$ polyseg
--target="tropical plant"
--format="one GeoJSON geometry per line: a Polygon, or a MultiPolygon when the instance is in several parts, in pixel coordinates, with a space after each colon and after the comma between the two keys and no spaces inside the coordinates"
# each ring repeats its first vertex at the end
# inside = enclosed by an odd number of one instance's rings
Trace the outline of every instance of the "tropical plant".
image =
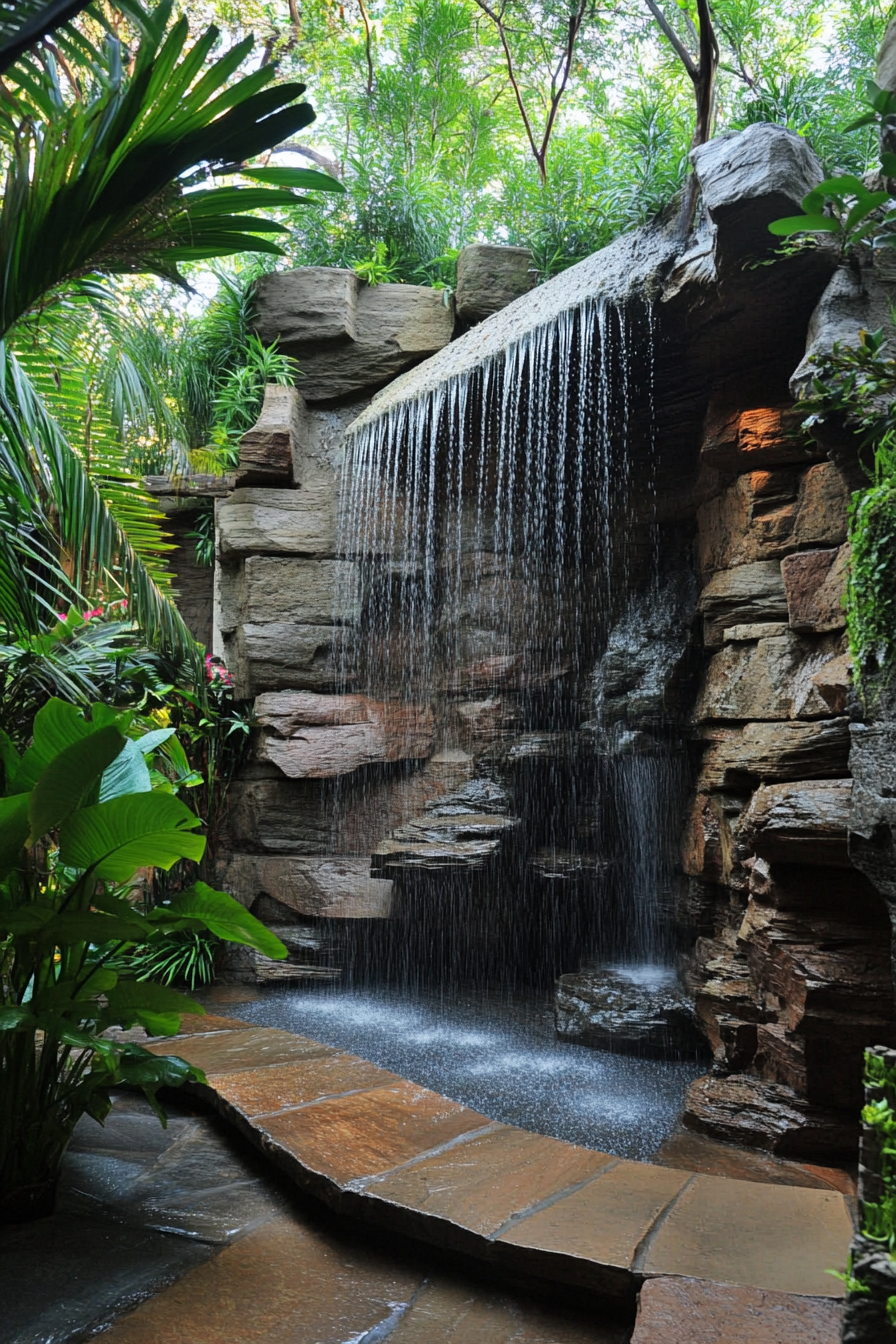
{"type": "MultiPolygon", "coordinates": [[[[252,49],[251,37],[210,62],[219,32],[212,26],[189,49],[187,20],[171,23],[171,0],[146,14],[132,0],[124,7],[136,20],[141,39],[129,54],[113,30],[99,48],[75,30],[67,38],[82,61],[75,97],[64,97],[51,52],[34,46],[8,70],[0,116],[0,145],[8,171],[0,218],[0,337],[9,337],[19,353],[0,348],[0,467],[3,521],[10,525],[0,549],[0,588],[7,639],[40,634],[57,602],[123,592],[147,640],[190,655],[194,642],[160,585],[163,542],[136,483],[119,460],[92,461],[92,441],[68,434],[28,375],[19,327],[62,288],[96,298],[91,275],[148,272],[181,284],[180,264],[242,251],[281,254],[270,235],[287,233],[285,224],[253,214],[258,210],[292,210],[308,201],[293,189],[342,190],[340,184],[315,171],[246,166],[252,158],[314,120],[301,83],[272,84],[274,71],[264,68],[235,79],[252,49]],[[208,187],[209,175],[238,172],[243,182],[208,187]]],[[[92,432],[97,406],[88,400],[82,420],[92,432]]]]}
{"type": "Polygon", "coordinates": [[[174,1035],[183,1013],[204,1012],[201,1006],[166,986],[128,976],[110,966],[116,955],[131,945],[147,946],[171,933],[206,930],[220,938],[251,946],[273,958],[285,958],[287,949],[234,899],[199,882],[144,914],[128,899],[136,869],[148,866],[167,869],[180,859],[200,860],[205,846],[199,819],[172,792],[155,789],[143,755],[148,746],[126,737],[131,716],[97,703],[89,721],[73,706],[53,698],[36,715],[32,744],[21,757],[6,734],[0,734],[0,1085],[4,1101],[0,1113],[0,1221],[21,1221],[50,1211],[61,1159],[79,1117],[86,1113],[101,1121],[110,1109],[109,1089],[123,1081],[142,1088],[164,1123],[156,1092],[203,1075],[177,1057],[159,1057],[137,1044],[110,1037],[109,1028],[141,1026],[154,1035],[174,1035]]]}

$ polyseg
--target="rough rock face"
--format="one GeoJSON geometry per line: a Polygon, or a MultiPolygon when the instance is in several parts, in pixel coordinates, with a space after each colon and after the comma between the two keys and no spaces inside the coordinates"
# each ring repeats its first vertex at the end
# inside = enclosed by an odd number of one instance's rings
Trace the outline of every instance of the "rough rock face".
{"type": "Polygon", "coordinates": [[[845,599],[849,562],[849,546],[845,545],[836,550],[826,549],[803,551],[785,558],[781,563],[790,624],[793,629],[803,632],[822,633],[841,629],[846,625],[845,599]]]}
{"type": "Polygon", "coordinates": [[[692,1056],[706,1047],[697,1022],[691,1000],[675,983],[674,976],[644,973],[640,975],[602,970],[560,976],[554,1002],[555,1026],[558,1038],[616,1052],[663,1057],[692,1056]]]}
{"type": "Polygon", "coordinates": [[[852,723],[851,728],[852,745],[849,760],[854,781],[848,825],[850,857],[854,866],[864,873],[887,903],[894,931],[892,973],[896,984],[896,715],[888,699],[878,709],[879,718],[869,723],[852,723]]]}
{"type": "Polygon", "coordinates": [[[258,422],[240,439],[240,452],[236,475],[236,486],[288,486],[294,484],[293,467],[294,446],[300,441],[302,402],[295,388],[269,384],[265,389],[263,406],[258,422]]]}
{"type": "Polygon", "coordinates": [[[309,403],[329,401],[379,387],[406,369],[438,351],[451,339],[454,321],[453,302],[445,303],[443,292],[431,288],[397,284],[365,285],[352,271],[315,267],[263,275],[256,285],[256,332],[267,345],[278,340],[281,351],[299,360],[302,396],[309,403]]]}
{"type": "Polygon", "coordinates": [[[534,280],[530,270],[532,258],[528,248],[473,244],[461,249],[458,256],[456,301],[458,317],[465,323],[477,323],[506,307],[510,303],[532,289],[534,280]]]}
{"type": "Polygon", "coordinates": [[[256,718],[264,730],[256,749],[257,759],[275,764],[288,778],[330,778],[350,773],[366,765],[409,759],[424,759],[432,754],[434,721],[431,708],[378,702],[361,695],[333,696],[286,692],[258,696],[255,706],[256,718]]]}
{"type": "Polygon", "coordinates": [[[219,858],[219,880],[226,882],[227,888],[245,906],[250,907],[262,896],[270,895],[285,907],[299,915],[335,919],[380,919],[389,917],[392,905],[393,885],[389,879],[370,876],[370,859],[344,856],[295,857],[279,855],[227,854],[219,858]]]}

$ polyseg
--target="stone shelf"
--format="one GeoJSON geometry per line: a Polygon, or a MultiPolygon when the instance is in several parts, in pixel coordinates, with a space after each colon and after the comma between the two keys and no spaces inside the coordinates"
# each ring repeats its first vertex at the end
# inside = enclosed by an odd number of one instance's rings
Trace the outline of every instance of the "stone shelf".
{"type": "Polygon", "coordinates": [[[814,1299],[842,1297],[842,1285],[826,1271],[844,1267],[853,1226],[847,1203],[838,1191],[762,1184],[626,1161],[500,1123],[349,1054],[291,1033],[209,1015],[184,1019],[180,1036],[151,1044],[155,1054],[178,1054],[205,1071],[209,1084],[195,1089],[300,1187],[339,1212],[435,1246],[458,1251],[512,1272],[575,1285],[611,1298],[631,1300],[645,1280],[669,1276],[814,1299]]]}

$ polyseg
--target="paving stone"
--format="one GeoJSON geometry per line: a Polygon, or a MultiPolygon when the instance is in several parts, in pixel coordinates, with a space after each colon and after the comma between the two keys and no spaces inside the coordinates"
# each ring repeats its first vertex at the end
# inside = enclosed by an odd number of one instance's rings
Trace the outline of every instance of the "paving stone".
{"type": "Polygon", "coordinates": [[[248,1118],[259,1117],[328,1097],[355,1091],[363,1091],[402,1082],[398,1076],[352,1055],[335,1053],[331,1055],[306,1059],[300,1063],[266,1067],[261,1069],[215,1075],[215,1091],[248,1118]]]}
{"type": "Polygon", "coordinates": [[[348,1340],[358,1340],[396,1316],[421,1284],[421,1271],[400,1265],[371,1249],[344,1243],[293,1217],[279,1217],[226,1249],[215,1259],[185,1275],[174,1287],[118,1321],[104,1336],[104,1344],[248,1344],[343,1344],[348,1340]]]}
{"type": "Polygon", "coordinates": [[[341,1186],[368,1176],[380,1174],[451,1141],[465,1133],[486,1127],[491,1121],[471,1110],[408,1081],[393,1086],[335,1099],[267,1118],[255,1126],[281,1150],[277,1157],[288,1167],[323,1177],[341,1186]]]}
{"type": "Polygon", "coordinates": [[[654,1163],[672,1168],[744,1181],[819,1189],[837,1190],[846,1195],[855,1195],[855,1179],[843,1169],[806,1164],[777,1157],[770,1154],[719,1142],[707,1136],[682,1131],[675,1134],[663,1144],[652,1159],[654,1163]]]}
{"type": "Polygon", "coordinates": [[[577,1191],[521,1221],[502,1235],[496,1245],[529,1249],[533,1253],[528,1260],[534,1272],[607,1292],[626,1292],[631,1282],[629,1271],[639,1247],[659,1216],[693,1178],[687,1173],[644,1164],[621,1162],[577,1191]]]}
{"type": "Polygon", "coordinates": [[[482,1286],[437,1278],[423,1286],[393,1332],[388,1336],[389,1344],[626,1344],[630,1327],[613,1319],[604,1307],[589,1307],[587,1311],[565,1309],[559,1305],[538,1303],[484,1290],[482,1286]]]}
{"type": "Polygon", "coordinates": [[[655,1278],[647,1281],[641,1290],[636,1328],[630,1344],[839,1344],[843,1308],[840,1303],[827,1299],[794,1296],[752,1288],[730,1287],[688,1278],[655,1278]]]}
{"type": "Polygon", "coordinates": [[[286,1031],[258,1027],[247,1030],[223,1031],[209,1035],[166,1040],[147,1047],[154,1053],[177,1055],[208,1074],[227,1073],[292,1062],[302,1059],[331,1055],[336,1052],[330,1047],[286,1031]]]}
{"type": "Polygon", "coordinates": [[[471,1139],[441,1154],[379,1179],[367,1186],[367,1195],[407,1210],[418,1210],[485,1237],[496,1233],[506,1222],[550,1198],[593,1177],[614,1158],[504,1124],[490,1132],[471,1139]]]}
{"type": "Polygon", "coordinates": [[[775,1291],[835,1298],[842,1296],[842,1284],[826,1271],[845,1267],[853,1225],[840,1193],[733,1181],[718,1177],[698,1175],[682,1194],[649,1243],[642,1268],[646,1274],[695,1276],[735,1285],[752,1286],[775,1291]]]}
{"type": "Polygon", "coordinates": [[[253,1030],[253,1024],[225,1016],[221,1016],[211,1013],[204,1014],[186,1014],[182,1017],[178,1035],[210,1034],[222,1031],[241,1030],[253,1030]]]}

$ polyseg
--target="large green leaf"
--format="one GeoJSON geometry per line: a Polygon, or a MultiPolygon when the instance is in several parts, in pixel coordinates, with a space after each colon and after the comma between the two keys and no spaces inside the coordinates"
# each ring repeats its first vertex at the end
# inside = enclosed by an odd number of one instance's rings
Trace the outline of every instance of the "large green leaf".
{"type": "Polygon", "coordinates": [[[195,920],[222,939],[252,947],[271,959],[283,959],[289,954],[284,944],[230,895],[213,889],[203,882],[197,882],[194,886],[176,895],[167,906],[158,907],[147,919],[163,922],[172,916],[195,920]]]}
{"type": "Polygon", "coordinates": [[[831,217],[820,214],[808,214],[800,216],[788,217],[774,221],[768,227],[770,232],[777,236],[788,236],[801,232],[819,232],[842,233],[843,229],[839,221],[831,217]]]}
{"type": "Polygon", "coordinates": [[[33,844],[42,836],[58,826],[80,807],[93,790],[101,775],[104,780],[129,744],[116,727],[110,726],[92,732],[88,737],[65,748],[54,758],[42,773],[30,795],[29,807],[30,833],[28,843],[33,844]]]}
{"type": "Polygon", "coordinates": [[[60,856],[67,865],[92,871],[98,879],[119,882],[127,881],[138,867],[152,866],[168,869],[179,859],[187,858],[199,861],[205,849],[205,838],[191,833],[200,821],[180,800],[170,794],[150,792],[123,796],[81,811],[69,819],[60,830],[60,856]]]}
{"type": "Polygon", "coordinates": [[[54,697],[39,710],[34,720],[32,744],[26,752],[11,786],[19,793],[32,789],[48,766],[62,751],[90,736],[95,730],[75,705],[54,697]]]}
{"type": "Polygon", "coordinates": [[[192,999],[166,986],[146,981],[120,981],[107,995],[108,1006],[107,1017],[125,1023],[137,1022],[153,1034],[172,1035],[179,1029],[181,1016],[188,1013],[203,1014],[205,1009],[192,999]]]}
{"type": "Polygon", "coordinates": [[[103,774],[100,782],[99,801],[104,802],[123,795],[151,791],[152,784],[148,768],[138,743],[126,738],[123,750],[117,758],[103,774]]]}

